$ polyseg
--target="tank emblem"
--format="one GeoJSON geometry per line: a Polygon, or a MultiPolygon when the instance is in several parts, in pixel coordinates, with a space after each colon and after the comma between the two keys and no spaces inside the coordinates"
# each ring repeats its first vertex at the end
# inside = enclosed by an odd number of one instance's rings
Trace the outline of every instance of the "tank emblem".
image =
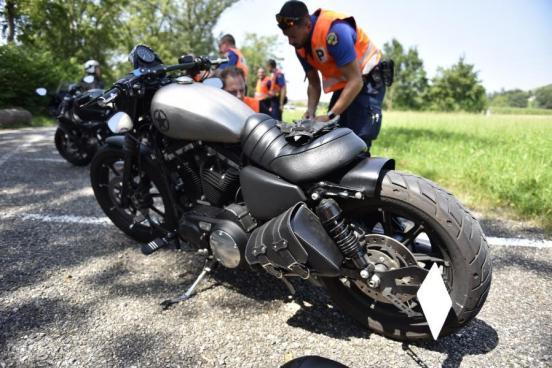
{"type": "Polygon", "coordinates": [[[155,110],[154,113],[154,120],[156,124],[161,131],[168,131],[169,129],[169,122],[167,117],[165,113],[161,110],[155,110]]]}

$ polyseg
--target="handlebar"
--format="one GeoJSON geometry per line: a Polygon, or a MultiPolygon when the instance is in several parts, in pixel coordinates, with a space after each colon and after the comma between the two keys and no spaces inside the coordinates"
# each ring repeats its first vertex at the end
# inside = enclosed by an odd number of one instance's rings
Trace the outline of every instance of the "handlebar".
{"type": "Polygon", "coordinates": [[[117,99],[120,95],[128,89],[133,87],[134,84],[140,80],[160,75],[169,72],[179,70],[190,70],[195,68],[201,70],[209,70],[212,66],[216,66],[228,62],[229,58],[222,58],[210,59],[207,57],[190,57],[191,61],[168,66],[162,64],[148,68],[140,68],[135,70],[126,77],[116,82],[113,88],[109,90],[101,96],[81,106],[82,107],[86,107],[96,102],[99,106],[103,107],[117,99]]]}

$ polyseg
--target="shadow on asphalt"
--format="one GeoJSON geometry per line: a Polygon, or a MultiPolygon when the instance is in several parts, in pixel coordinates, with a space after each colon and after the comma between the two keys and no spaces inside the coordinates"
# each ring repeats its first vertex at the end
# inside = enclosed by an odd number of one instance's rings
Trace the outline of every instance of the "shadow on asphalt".
{"type": "MultiPolygon", "coordinates": [[[[250,303],[250,308],[256,310],[260,307],[258,301],[272,301],[276,308],[287,302],[296,302],[299,309],[286,323],[291,326],[303,329],[312,333],[320,334],[339,339],[348,340],[353,337],[362,338],[369,338],[370,332],[364,328],[357,326],[356,322],[332,306],[330,299],[323,288],[316,287],[306,281],[293,279],[292,283],[296,291],[295,297],[290,299],[288,290],[282,282],[264,272],[258,272],[239,270],[231,270],[219,268],[213,276],[222,285],[252,299],[250,303]],[[331,321],[331,323],[326,323],[322,321],[331,321]]],[[[244,307],[243,301],[240,301],[240,307],[244,307]]]]}
{"type": "Polygon", "coordinates": [[[446,358],[442,365],[443,368],[455,368],[460,367],[464,357],[468,355],[481,355],[489,353],[497,347],[499,340],[498,334],[494,328],[483,321],[476,318],[469,323],[462,329],[448,336],[441,338],[436,341],[415,343],[411,344],[403,343],[403,349],[419,367],[430,367],[410,348],[413,346],[441,353],[446,354],[446,358]]]}
{"type": "Polygon", "coordinates": [[[492,254],[493,270],[499,270],[508,267],[513,267],[522,269],[529,272],[538,274],[540,276],[548,277],[552,276],[552,263],[545,260],[539,260],[530,258],[527,254],[515,251],[511,249],[509,249],[499,252],[495,252],[492,254]]]}

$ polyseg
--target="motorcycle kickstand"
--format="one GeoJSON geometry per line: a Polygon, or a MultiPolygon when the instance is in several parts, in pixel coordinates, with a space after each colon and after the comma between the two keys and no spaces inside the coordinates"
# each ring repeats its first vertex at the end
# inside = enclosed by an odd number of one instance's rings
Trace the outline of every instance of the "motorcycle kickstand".
{"type": "Polygon", "coordinates": [[[161,303],[160,304],[165,311],[167,309],[173,305],[186,300],[190,299],[192,294],[199,284],[214,268],[217,264],[217,261],[210,256],[206,261],[204,266],[201,272],[192,285],[188,288],[186,292],[178,297],[166,300],[161,303]]]}

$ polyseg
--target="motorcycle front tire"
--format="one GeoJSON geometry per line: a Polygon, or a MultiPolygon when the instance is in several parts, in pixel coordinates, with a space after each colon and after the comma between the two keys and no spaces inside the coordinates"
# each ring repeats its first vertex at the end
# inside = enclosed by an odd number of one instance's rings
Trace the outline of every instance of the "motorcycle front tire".
{"type": "Polygon", "coordinates": [[[79,147],[79,142],[68,142],[72,138],[67,134],[61,128],[57,128],[54,139],[55,145],[57,150],[62,157],[67,161],[76,166],[86,166],[91,162],[96,150],[96,147],[79,147]],[[68,144],[72,144],[78,147],[78,150],[75,152],[70,152],[68,149],[68,144]]]}

